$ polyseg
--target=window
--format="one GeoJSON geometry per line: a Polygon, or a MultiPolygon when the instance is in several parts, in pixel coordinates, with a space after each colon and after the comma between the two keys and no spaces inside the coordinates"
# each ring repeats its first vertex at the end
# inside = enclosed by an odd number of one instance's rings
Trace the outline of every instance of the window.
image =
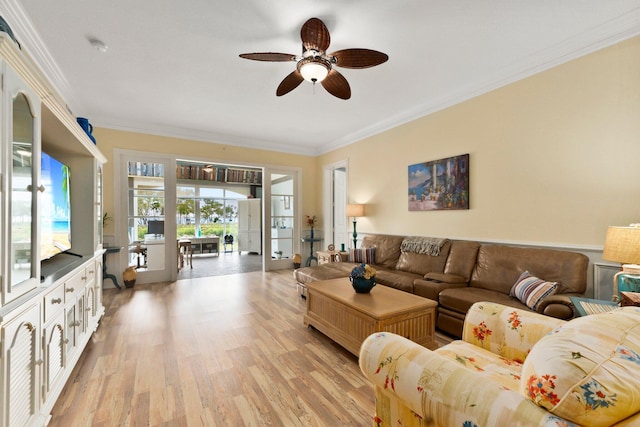
{"type": "Polygon", "coordinates": [[[177,185],[176,217],[177,231],[177,237],[223,236],[230,235],[237,236],[237,226],[238,200],[247,198],[248,196],[227,188],[213,187],[193,184],[195,185],[177,185]]]}

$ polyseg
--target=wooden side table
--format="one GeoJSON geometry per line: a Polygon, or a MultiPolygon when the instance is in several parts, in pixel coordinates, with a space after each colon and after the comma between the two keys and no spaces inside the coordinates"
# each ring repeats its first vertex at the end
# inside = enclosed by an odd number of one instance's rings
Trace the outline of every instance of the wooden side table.
{"type": "Polygon", "coordinates": [[[323,250],[325,251],[317,251],[318,265],[334,262],[339,262],[347,260],[347,252],[343,252],[335,251],[323,250]]]}

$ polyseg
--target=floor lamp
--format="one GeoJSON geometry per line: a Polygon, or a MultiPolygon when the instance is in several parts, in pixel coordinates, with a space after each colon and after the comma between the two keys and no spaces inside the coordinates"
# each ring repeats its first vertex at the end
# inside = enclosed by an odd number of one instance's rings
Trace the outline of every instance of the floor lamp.
{"type": "Polygon", "coordinates": [[[364,217],[364,210],[365,204],[346,204],[346,215],[349,217],[353,217],[353,244],[354,250],[357,246],[357,233],[356,229],[357,217],[364,217]]]}
{"type": "Polygon", "coordinates": [[[617,302],[620,298],[620,291],[640,292],[640,259],[640,226],[636,224],[627,227],[609,226],[607,232],[602,259],[622,263],[622,271],[617,273],[614,277],[613,282],[613,292],[612,301],[617,302]]]}

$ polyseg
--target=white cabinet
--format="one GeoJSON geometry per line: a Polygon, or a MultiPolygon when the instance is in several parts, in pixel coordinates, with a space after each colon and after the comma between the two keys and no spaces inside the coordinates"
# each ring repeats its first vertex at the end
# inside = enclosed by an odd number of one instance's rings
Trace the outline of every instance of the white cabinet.
{"type": "Polygon", "coordinates": [[[262,232],[261,199],[247,199],[238,201],[238,248],[239,252],[254,252],[260,254],[262,253],[262,232]]]}
{"type": "Polygon", "coordinates": [[[50,412],[103,313],[101,281],[102,268],[101,207],[100,166],[107,160],[77,124],[59,95],[42,74],[4,32],[0,32],[0,203],[3,218],[0,222],[0,426],[45,426],[50,412]],[[69,167],[62,173],[70,201],[67,207],[71,212],[70,233],[57,233],[72,238],[70,253],[44,260],[43,246],[55,246],[59,241],[49,239],[42,219],[52,211],[42,207],[48,200],[41,165],[42,151],[69,167]]]}
{"type": "Polygon", "coordinates": [[[41,357],[40,340],[41,336],[40,323],[40,304],[35,303],[23,308],[18,315],[6,321],[1,328],[1,336],[3,345],[2,354],[2,401],[4,408],[1,425],[6,426],[23,426],[28,424],[38,412],[41,400],[38,391],[40,387],[43,361],[41,357]]]}

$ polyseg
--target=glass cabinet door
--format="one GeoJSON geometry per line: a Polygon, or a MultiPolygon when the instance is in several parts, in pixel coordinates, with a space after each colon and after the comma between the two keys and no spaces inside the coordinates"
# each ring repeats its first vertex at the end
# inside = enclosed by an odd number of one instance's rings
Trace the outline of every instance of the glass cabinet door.
{"type": "Polygon", "coordinates": [[[96,230],[96,250],[102,249],[103,243],[103,228],[107,219],[103,214],[102,199],[102,166],[98,165],[97,169],[96,190],[96,197],[95,208],[97,225],[96,230]]]}
{"type": "Polygon", "coordinates": [[[7,234],[8,256],[6,262],[8,273],[4,282],[3,302],[7,303],[39,285],[40,270],[37,227],[37,192],[43,188],[38,185],[40,160],[39,139],[39,123],[36,115],[39,110],[39,100],[22,82],[19,77],[8,70],[5,79],[7,87],[6,96],[10,96],[9,119],[10,127],[8,150],[8,160],[5,164],[7,171],[7,190],[8,196],[5,200],[8,217],[8,230],[3,231],[7,234]]]}

